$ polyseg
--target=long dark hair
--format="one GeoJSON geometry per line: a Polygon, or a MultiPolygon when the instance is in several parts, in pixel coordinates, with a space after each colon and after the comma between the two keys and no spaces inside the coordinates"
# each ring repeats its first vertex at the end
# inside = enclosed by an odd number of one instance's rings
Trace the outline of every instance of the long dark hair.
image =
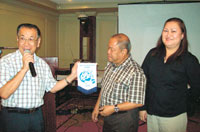
{"type": "MultiPolygon", "coordinates": [[[[166,21],[163,28],[164,28],[167,23],[170,22],[177,22],[179,26],[181,29],[181,30],[184,35],[183,40],[182,38],[181,43],[179,47],[175,53],[174,53],[168,58],[167,62],[171,62],[177,59],[185,53],[188,52],[188,45],[187,34],[186,27],[183,21],[184,20],[179,19],[181,18],[177,18],[173,17],[175,18],[171,18],[166,21]]],[[[166,55],[166,53],[165,46],[162,40],[162,35],[161,35],[157,43],[157,45],[152,53],[152,56],[158,55],[159,56],[166,55]]]]}

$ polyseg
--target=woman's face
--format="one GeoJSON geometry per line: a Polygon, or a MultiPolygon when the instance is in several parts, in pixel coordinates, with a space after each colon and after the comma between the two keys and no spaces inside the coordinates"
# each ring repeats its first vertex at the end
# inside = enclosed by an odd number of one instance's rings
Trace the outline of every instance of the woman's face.
{"type": "Polygon", "coordinates": [[[179,22],[172,21],[171,22],[167,22],[164,27],[162,33],[162,40],[164,44],[167,49],[172,49],[177,50],[179,48],[181,41],[182,40],[184,36],[183,32],[182,32],[180,27],[178,23],[179,22]]]}

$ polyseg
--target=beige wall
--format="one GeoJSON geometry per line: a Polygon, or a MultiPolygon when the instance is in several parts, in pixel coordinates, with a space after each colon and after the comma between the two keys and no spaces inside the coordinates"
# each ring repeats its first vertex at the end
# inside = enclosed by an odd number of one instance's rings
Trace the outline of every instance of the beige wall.
{"type": "Polygon", "coordinates": [[[72,64],[73,62],[74,59],[79,59],[79,31],[80,33],[79,24],[79,20],[78,20],[76,15],[74,14],[63,14],[65,15],[60,15],[59,20],[59,67],[62,68],[69,68],[71,62],[72,64]]]}
{"type": "MultiPolygon", "coordinates": [[[[37,8],[30,6],[17,2],[7,2],[3,1],[5,2],[0,2],[0,47],[17,47],[16,38],[16,29],[19,24],[24,23],[31,23],[35,24],[40,28],[42,35],[42,41],[40,49],[38,51],[38,55],[43,57],[44,56],[57,56],[57,44],[58,38],[57,40],[58,29],[57,31],[58,23],[58,14],[57,14],[37,8]]],[[[10,52],[12,52],[15,50],[3,50],[3,55],[4,55],[10,52]]]]}
{"type": "MultiPolygon", "coordinates": [[[[42,35],[42,43],[40,48],[37,54],[42,57],[57,56],[59,57],[59,68],[69,68],[74,59],[79,59],[79,37],[80,27],[78,18],[76,13],[72,14],[56,14],[55,12],[45,11],[44,10],[17,2],[7,2],[4,0],[0,3],[0,47],[17,47],[16,40],[16,29],[19,24],[26,22],[32,23],[38,25],[41,31],[42,35]]],[[[117,13],[97,13],[96,16],[96,60],[98,64],[98,69],[103,70],[106,65],[107,61],[107,44],[109,39],[113,34],[117,33],[117,13]]],[[[3,50],[3,55],[4,55],[15,50],[3,50]]]]}
{"type": "Polygon", "coordinates": [[[99,70],[103,70],[107,63],[107,48],[108,42],[110,38],[112,35],[117,33],[117,13],[101,13],[103,14],[98,14],[96,18],[96,60],[98,64],[98,68],[99,70]]]}
{"type": "MultiPolygon", "coordinates": [[[[79,48],[80,43],[79,39],[80,35],[80,29],[79,21],[76,14],[67,14],[63,15],[60,15],[59,20],[59,67],[64,68],[68,68],[71,62],[72,64],[74,59],[79,59],[79,52],[80,46],[79,48]]],[[[98,68],[99,70],[103,70],[107,63],[107,46],[109,39],[113,34],[117,33],[117,13],[100,13],[96,15],[96,60],[98,64],[98,68]]]]}

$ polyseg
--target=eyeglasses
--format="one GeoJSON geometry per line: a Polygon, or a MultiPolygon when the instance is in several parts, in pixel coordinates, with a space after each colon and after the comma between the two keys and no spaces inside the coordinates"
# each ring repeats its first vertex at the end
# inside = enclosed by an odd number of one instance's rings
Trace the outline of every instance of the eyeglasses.
{"type": "Polygon", "coordinates": [[[39,40],[31,37],[32,38],[26,38],[22,36],[17,38],[19,39],[19,43],[25,43],[27,40],[29,44],[34,44],[35,42],[35,41],[39,40]]]}

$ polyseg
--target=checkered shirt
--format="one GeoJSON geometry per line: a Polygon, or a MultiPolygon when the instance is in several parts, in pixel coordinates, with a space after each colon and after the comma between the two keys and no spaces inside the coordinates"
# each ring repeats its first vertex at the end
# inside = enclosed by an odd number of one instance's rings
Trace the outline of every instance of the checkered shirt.
{"type": "MultiPolygon", "coordinates": [[[[23,80],[20,85],[14,93],[7,99],[2,99],[2,106],[7,107],[29,108],[36,108],[44,104],[43,98],[45,91],[50,91],[52,87],[53,88],[57,81],[54,79],[49,66],[48,65],[44,60],[34,54],[34,61],[35,59],[34,65],[37,75],[36,77],[32,77],[30,70],[27,72],[23,80]]],[[[0,59],[0,88],[4,85],[10,80],[19,72],[23,65],[22,58],[22,56],[19,50],[16,51],[5,56],[0,59]]]]}
{"type": "Polygon", "coordinates": [[[139,104],[144,104],[145,93],[146,83],[146,78],[143,71],[137,63],[133,60],[131,56],[129,56],[129,58],[123,62],[120,66],[116,66],[109,62],[105,70],[104,76],[102,80],[101,87],[102,85],[102,91],[100,103],[100,107],[102,106],[109,105],[113,105],[125,102],[129,102],[139,104]]]}

